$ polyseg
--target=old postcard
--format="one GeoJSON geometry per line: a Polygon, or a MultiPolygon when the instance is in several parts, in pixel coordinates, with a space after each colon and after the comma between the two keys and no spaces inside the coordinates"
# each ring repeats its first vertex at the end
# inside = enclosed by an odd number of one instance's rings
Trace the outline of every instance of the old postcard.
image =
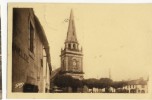
{"type": "Polygon", "coordinates": [[[44,4],[36,3],[8,3],[8,69],[7,98],[62,98],[72,98],[76,99],[89,98],[99,98],[103,99],[105,98],[114,99],[118,98],[125,99],[148,99],[152,98],[152,49],[152,4],[86,4],[42,3],[44,4]]]}

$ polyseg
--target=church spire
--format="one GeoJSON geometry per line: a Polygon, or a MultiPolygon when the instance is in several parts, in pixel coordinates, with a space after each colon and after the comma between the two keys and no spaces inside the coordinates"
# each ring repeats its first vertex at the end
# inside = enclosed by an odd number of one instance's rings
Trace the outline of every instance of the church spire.
{"type": "Polygon", "coordinates": [[[78,43],[76,35],[76,32],[74,20],[73,10],[71,9],[70,17],[69,20],[69,24],[67,33],[67,37],[65,42],[69,42],[67,43],[71,42],[78,43]]]}
{"type": "Polygon", "coordinates": [[[78,79],[82,80],[83,78],[83,55],[82,48],[80,51],[79,46],[79,44],[77,40],[76,33],[75,25],[74,20],[73,11],[71,10],[69,21],[68,32],[67,30],[67,35],[64,45],[65,43],[65,48],[62,50],[61,48],[61,56],[60,54],[61,60],[61,74],[65,75],[69,75],[76,79],[78,79]]]}

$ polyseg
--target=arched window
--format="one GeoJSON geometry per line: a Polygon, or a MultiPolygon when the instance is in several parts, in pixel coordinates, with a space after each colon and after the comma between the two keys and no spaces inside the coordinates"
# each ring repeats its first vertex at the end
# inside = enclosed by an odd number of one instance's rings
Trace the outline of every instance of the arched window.
{"type": "Polygon", "coordinates": [[[68,48],[71,49],[71,44],[68,44],[68,48]]]}
{"type": "Polygon", "coordinates": [[[73,48],[76,49],[76,44],[73,44],[73,48]]]}

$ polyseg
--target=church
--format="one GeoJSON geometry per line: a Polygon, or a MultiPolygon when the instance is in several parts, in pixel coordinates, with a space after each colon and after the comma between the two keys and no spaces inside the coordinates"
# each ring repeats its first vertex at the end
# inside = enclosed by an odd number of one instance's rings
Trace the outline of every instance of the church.
{"type": "Polygon", "coordinates": [[[61,49],[61,56],[60,54],[61,60],[61,73],[64,75],[69,75],[73,77],[74,78],[81,80],[83,79],[83,53],[82,46],[80,50],[79,45],[79,43],[77,39],[76,32],[75,24],[74,21],[74,17],[72,9],[71,11],[69,21],[68,32],[67,30],[67,35],[66,39],[64,43],[65,45],[64,49],[61,49]]]}

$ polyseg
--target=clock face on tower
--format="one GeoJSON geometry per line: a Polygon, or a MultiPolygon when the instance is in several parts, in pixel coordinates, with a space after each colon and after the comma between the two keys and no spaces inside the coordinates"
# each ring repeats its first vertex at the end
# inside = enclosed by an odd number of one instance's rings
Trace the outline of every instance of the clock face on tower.
{"type": "Polygon", "coordinates": [[[72,64],[74,65],[72,66],[76,66],[76,61],[74,60],[72,64]]]}
{"type": "Polygon", "coordinates": [[[77,71],[78,70],[77,61],[74,59],[72,63],[73,69],[73,71],[77,71]]]}

